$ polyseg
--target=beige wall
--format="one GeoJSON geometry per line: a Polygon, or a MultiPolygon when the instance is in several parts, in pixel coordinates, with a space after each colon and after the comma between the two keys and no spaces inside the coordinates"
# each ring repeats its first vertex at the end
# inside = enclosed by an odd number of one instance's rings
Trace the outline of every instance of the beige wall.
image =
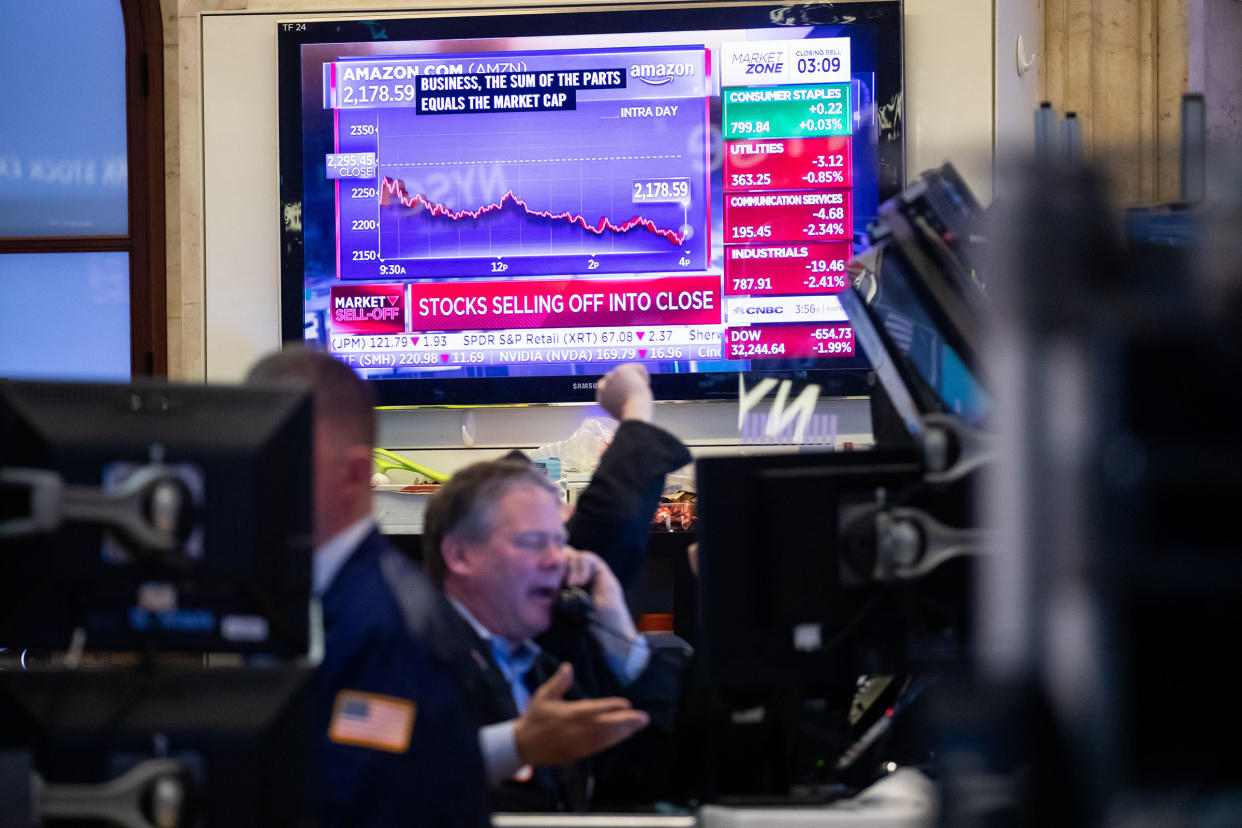
{"type": "MultiPolygon", "coordinates": [[[[168,373],[171,378],[183,379],[200,377],[186,361],[185,294],[182,278],[182,257],[180,249],[181,191],[180,134],[181,89],[179,55],[179,12],[177,0],[160,0],[162,14],[164,75],[166,254],[166,293],[168,373]]],[[[195,342],[201,339],[201,324],[193,338],[195,342]]]]}
{"type": "Polygon", "coordinates": [[[951,161],[976,196],[986,205],[993,196],[993,23],[992,0],[904,0],[904,76],[906,132],[906,179],[914,179],[922,172],[951,161]],[[945,43],[955,43],[954,49],[945,49],[945,43]]]}

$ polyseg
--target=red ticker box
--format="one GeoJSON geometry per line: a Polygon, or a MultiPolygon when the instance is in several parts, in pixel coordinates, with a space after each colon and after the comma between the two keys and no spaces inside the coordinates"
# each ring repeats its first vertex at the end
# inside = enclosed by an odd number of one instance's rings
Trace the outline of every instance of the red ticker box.
{"type": "Polygon", "coordinates": [[[852,244],[848,242],[801,244],[729,246],[725,252],[725,295],[790,295],[836,293],[844,289],[848,283],[845,266],[852,257],[852,244]]]}
{"type": "Polygon", "coordinates": [[[853,331],[849,325],[818,324],[797,324],[791,325],[735,327],[726,328],[725,343],[725,358],[730,359],[785,359],[853,356],[855,351],[853,331]]]}
{"type": "Polygon", "coordinates": [[[405,330],[405,284],[369,284],[352,286],[333,286],[330,291],[331,301],[331,329],[337,333],[378,334],[400,333],[405,330]]]}
{"type": "Polygon", "coordinates": [[[761,192],[727,193],[724,197],[724,231],[726,244],[764,244],[775,242],[852,241],[852,210],[850,189],[807,192],[761,192]]]}
{"type": "Polygon", "coordinates": [[[776,138],[766,140],[728,141],[725,145],[724,190],[793,189],[812,187],[852,187],[851,140],[849,136],[776,138]]]}

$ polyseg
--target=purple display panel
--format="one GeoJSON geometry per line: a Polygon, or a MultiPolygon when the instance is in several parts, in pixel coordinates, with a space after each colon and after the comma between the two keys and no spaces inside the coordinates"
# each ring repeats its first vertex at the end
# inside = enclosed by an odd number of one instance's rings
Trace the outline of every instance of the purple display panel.
{"type": "Polygon", "coordinates": [[[376,168],[352,162],[344,172],[328,163],[337,179],[339,278],[349,280],[433,277],[477,277],[704,271],[709,265],[708,51],[701,46],[648,49],[606,49],[345,60],[325,65],[325,106],[335,109],[335,152],[354,162],[360,153],[374,153],[376,168]],[[350,179],[350,169],[369,175],[350,179]]]}

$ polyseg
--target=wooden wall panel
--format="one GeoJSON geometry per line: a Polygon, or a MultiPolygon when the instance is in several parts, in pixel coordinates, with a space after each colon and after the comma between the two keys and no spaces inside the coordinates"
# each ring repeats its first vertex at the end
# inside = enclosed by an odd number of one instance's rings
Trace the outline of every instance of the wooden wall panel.
{"type": "Polygon", "coordinates": [[[1179,194],[1180,172],[1180,112],[1182,95],[1188,91],[1200,91],[1189,89],[1190,52],[1189,29],[1190,4],[1202,0],[1161,0],[1156,4],[1158,11],[1156,26],[1157,45],[1156,103],[1157,169],[1156,176],[1157,200],[1176,200],[1179,194]]]}
{"type": "Polygon", "coordinates": [[[1187,90],[1187,15],[1191,0],[1048,0],[1045,12],[1045,46],[1044,97],[1060,112],[1075,111],[1082,123],[1085,158],[1108,169],[1113,179],[1115,198],[1126,204],[1175,198],[1177,191],[1177,148],[1180,95],[1187,90]]]}

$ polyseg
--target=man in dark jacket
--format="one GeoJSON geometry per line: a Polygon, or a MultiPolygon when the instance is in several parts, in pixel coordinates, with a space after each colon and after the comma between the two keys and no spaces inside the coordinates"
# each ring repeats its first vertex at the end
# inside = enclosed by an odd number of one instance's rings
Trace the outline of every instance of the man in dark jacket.
{"type": "Polygon", "coordinates": [[[250,383],[296,382],[312,388],[314,401],[314,531],[313,587],[323,611],[324,651],[317,678],[323,732],[319,789],[325,826],[483,826],[489,824],[487,792],[474,719],[463,703],[457,665],[461,653],[446,646],[453,638],[445,625],[457,622],[455,613],[417,567],[380,536],[371,517],[370,480],[375,429],[373,403],[368,390],[348,366],[323,354],[295,349],[267,357],[251,369],[250,383]]]}
{"type": "MultiPolygon", "coordinates": [[[[478,723],[495,806],[498,810],[586,809],[595,801],[648,800],[657,789],[679,687],[682,662],[672,657],[653,658],[629,615],[620,583],[601,556],[568,548],[556,487],[526,460],[507,458],[464,468],[432,498],[425,517],[424,556],[433,581],[442,586],[460,615],[458,639],[471,656],[463,662],[463,681],[478,723]],[[582,587],[590,596],[583,630],[568,631],[564,615],[554,622],[554,610],[563,587],[582,587]],[[633,743],[599,756],[600,748],[621,743],[653,721],[657,725],[633,743]],[[592,750],[576,733],[608,734],[592,750]]],[[[620,486],[621,502],[604,509],[616,532],[612,550],[624,549],[628,538],[639,537],[632,523],[641,524],[642,548],[664,472],[626,457],[620,465],[634,476],[620,486]]],[[[636,420],[629,439],[641,440],[643,422],[636,420]]]]}

